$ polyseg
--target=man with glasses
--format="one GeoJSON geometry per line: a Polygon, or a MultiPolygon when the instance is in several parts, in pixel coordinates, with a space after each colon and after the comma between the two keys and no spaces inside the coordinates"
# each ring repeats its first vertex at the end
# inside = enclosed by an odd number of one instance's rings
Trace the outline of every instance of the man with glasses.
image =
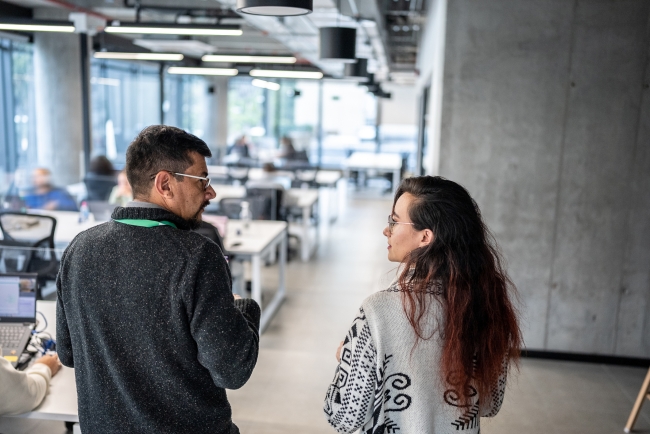
{"type": "Polygon", "coordinates": [[[260,307],[251,299],[234,299],[228,266],[221,250],[214,242],[192,231],[200,226],[202,211],[216,195],[208,177],[205,158],[212,155],[203,140],[177,128],[157,125],[144,129],[129,146],[126,157],[126,172],[135,200],[114,211],[111,221],[88,230],[76,237],[63,255],[57,283],[57,350],[62,363],[75,368],[81,430],[92,433],[127,432],[142,433],[181,432],[227,434],[240,432],[231,420],[231,412],[225,390],[241,388],[251,375],[258,356],[260,307]]]}

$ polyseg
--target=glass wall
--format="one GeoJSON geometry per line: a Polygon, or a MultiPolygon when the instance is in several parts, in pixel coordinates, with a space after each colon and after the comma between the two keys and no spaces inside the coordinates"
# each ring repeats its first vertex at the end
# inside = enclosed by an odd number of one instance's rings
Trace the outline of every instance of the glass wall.
{"type": "Polygon", "coordinates": [[[125,160],[125,151],[131,141],[146,126],[161,123],[160,77],[158,65],[94,59],[91,63],[92,137],[92,155],[106,155],[117,168],[123,167],[125,160]]]}
{"type": "Polygon", "coordinates": [[[205,78],[200,76],[182,75],[175,75],[165,74],[164,78],[165,82],[163,109],[163,123],[181,128],[207,141],[210,106],[209,95],[209,85],[205,78]]]}
{"type": "Polygon", "coordinates": [[[299,151],[307,151],[311,163],[326,166],[338,166],[352,151],[359,150],[375,151],[376,147],[375,136],[376,110],[376,98],[356,83],[333,80],[316,81],[312,80],[294,80],[284,79],[273,81],[281,85],[279,90],[256,87],[250,77],[236,77],[229,81],[229,144],[245,134],[253,144],[257,157],[263,160],[270,160],[277,151],[281,137],[286,136],[292,139],[295,148],[299,151]]]}
{"type": "Polygon", "coordinates": [[[22,42],[0,39],[0,194],[5,193],[10,187],[14,179],[14,175],[19,169],[25,174],[36,165],[37,152],[35,134],[35,113],[33,52],[32,45],[26,42],[22,42]]]}

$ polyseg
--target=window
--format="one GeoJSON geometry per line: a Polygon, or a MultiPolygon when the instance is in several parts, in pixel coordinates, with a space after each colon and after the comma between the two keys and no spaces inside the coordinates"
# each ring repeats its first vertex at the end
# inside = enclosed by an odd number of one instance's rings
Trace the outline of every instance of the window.
{"type": "Polygon", "coordinates": [[[150,64],[103,60],[92,60],[91,65],[92,134],[92,150],[93,155],[105,155],[119,168],[125,164],[125,153],[129,144],[142,129],[149,125],[161,123],[160,79],[159,66],[150,64]]]}
{"type": "Polygon", "coordinates": [[[165,81],[165,89],[163,107],[163,123],[167,125],[171,125],[185,130],[204,140],[208,140],[208,126],[210,111],[210,105],[208,89],[208,84],[204,77],[187,75],[174,75],[166,74],[164,79],[165,81]]]}
{"type": "Polygon", "coordinates": [[[31,43],[0,39],[0,186],[0,190],[6,190],[12,183],[14,174],[19,168],[27,172],[36,165],[37,152],[35,135],[36,129],[35,118],[33,50],[31,43]]]}

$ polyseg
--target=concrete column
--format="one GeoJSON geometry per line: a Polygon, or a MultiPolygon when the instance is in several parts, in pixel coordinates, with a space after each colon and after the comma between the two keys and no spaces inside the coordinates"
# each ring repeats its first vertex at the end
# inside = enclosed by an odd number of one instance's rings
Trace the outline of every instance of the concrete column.
{"type": "Polygon", "coordinates": [[[650,230],[647,223],[650,215],[650,150],[650,96],[650,4],[645,0],[619,2],[581,1],[456,0],[448,2],[446,32],[440,149],[440,174],[465,186],[476,200],[508,259],[508,269],[522,297],[522,326],[527,347],[532,349],[626,356],[650,357],[650,230]]]}
{"type": "Polygon", "coordinates": [[[228,144],[228,77],[213,77],[210,81],[210,85],[213,86],[213,92],[211,93],[210,108],[207,121],[207,130],[208,132],[206,141],[213,151],[215,155],[217,150],[221,156],[225,155],[228,144]]]}
{"type": "Polygon", "coordinates": [[[46,167],[52,171],[54,183],[60,186],[79,182],[82,176],[83,154],[82,96],[80,48],[80,34],[36,33],[34,37],[34,67],[38,160],[39,166],[46,167]]]}

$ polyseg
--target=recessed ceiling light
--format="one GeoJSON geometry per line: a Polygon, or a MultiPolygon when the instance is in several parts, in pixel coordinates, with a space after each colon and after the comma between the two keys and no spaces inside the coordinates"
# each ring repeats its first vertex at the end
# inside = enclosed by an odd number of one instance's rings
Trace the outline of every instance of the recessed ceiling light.
{"type": "Polygon", "coordinates": [[[293,64],[298,60],[292,56],[262,56],[240,55],[217,55],[209,54],[202,57],[202,61],[207,62],[222,62],[245,63],[272,63],[293,64]]]}
{"type": "Polygon", "coordinates": [[[122,23],[114,21],[103,30],[108,33],[127,34],[157,34],[207,36],[239,36],[243,33],[239,26],[216,26],[180,24],[150,23],[122,23]]]}
{"type": "Polygon", "coordinates": [[[183,54],[164,53],[134,53],[112,52],[94,52],[94,58],[101,59],[133,60],[170,61],[178,61],[183,60],[184,56],[183,54]]]}
{"type": "Polygon", "coordinates": [[[313,79],[320,79],[323,77],[323,73],[319,71],[307,71],[285,70],[270,70],[254,69],[249,72],[250,76],[256,77],[279,78],[293,78],[300,79],[298,78],[313,79]]]}
{"type": "Polygon", "coordinates": [[[217,68],[186,67],[171,67],[166,70],[170,74],[200,75],[228,76],[235,76],[239,73],[237,69],[217,68]]]}
{"type": "Polygon", "coordinates": [[[2,18],[0,21],[0,30],[30,32],[52,32],[73,33],[75,29],[74,23],[67,21],[54,21],[42,20],[20,19],[14,19],[2,18]]]}

